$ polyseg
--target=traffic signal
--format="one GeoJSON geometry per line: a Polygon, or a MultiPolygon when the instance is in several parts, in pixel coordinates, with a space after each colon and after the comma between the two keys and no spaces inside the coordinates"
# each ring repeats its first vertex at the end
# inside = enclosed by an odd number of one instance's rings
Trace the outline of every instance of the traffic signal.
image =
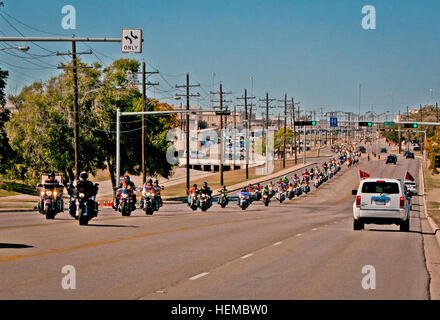
{"type": "Polygon", "coordinates": [[[295,126],[314,126],[316,125],[316,121],[295,121],[295,126]]]}
{"type": "Polygon", "coordinates": [[[358,125],[361,126],[366,126],[371,127],[372,126],[372,122],[358,122],[358,125]]]}
{"type": "Polygon", "coordinates": [[[404,128],[418,128],[418,124],[416,123],[406,123],[405,125],[404,123],[404,128]]]}
{"type": "Polygon", "coordinates": [[[377,131],[380,132],[383,130],[379,128],[378,127],[377,131]]]}
{"type": "Polygon", "coordinates": [[[394,128],[393,130],[391,127],[390,132],[394,132],[394,128]]]}
{"type": "Polygon", "coordinates": [[[435,158],[435,167],[440,168],[440,155],[436,155],[435,158]]]}

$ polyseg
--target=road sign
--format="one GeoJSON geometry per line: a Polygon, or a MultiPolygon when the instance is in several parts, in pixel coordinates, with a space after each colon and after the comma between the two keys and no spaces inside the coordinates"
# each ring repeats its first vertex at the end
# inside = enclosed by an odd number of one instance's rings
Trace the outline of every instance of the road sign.
{"type": "Polygon", "coordinates": [[[121,47],[122,53],[142,53],[142,29],[123,29],[122,32],[121,43],[121,47]]]}
{"type": "Polygon", "coordinates": [[[331,117],[330,120],[330,127],[337,127],[338,125],[338,119],[335,117],[331,117]]]}
{"type": "Polygon", "coordinates": [[[394,126],[396,124],[393,122],[384,122],[384,125],[390,126],[394,126]]]}

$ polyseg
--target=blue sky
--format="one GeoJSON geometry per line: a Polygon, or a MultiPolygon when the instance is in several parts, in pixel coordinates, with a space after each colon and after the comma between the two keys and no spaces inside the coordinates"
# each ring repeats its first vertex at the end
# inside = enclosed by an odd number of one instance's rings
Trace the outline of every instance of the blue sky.
{"type": "MultiPolygon", "coordinates": [[[[55,0],[2,0],[6,3],[0,10],[33,27],[49,32],[70,35],[96,37],[120,37],[122,28],[142,28],[144,40],[143,53],[138,55],[120,54],[120,44],[90,44],[96,54],[85,58],[89,62],[100,59],[106,64],[111,63],[111,58],[130,57],[144,60],[161,71],[163,75],[151,77],[151,81],[160,81],[161,87],[149,90],[148,95],[161,99],[169,98],[175,93],[174,84],[184,84],[186,72],[190,74],[191,82],[202,84],[200,100],[194,99],[193,104],[210,105],[208,95],[214,81],[216,91],[220,80],[226,89],[233,92],[232,98],[240,96],[245,88],[251,91],[251,77],[253,77],[253,93],[260,99],[268,92],[270,96],[281,99],[285,93],[299,101],[305,110],[318,110],[322,107],[325,111],[340,110],[357,112],[359,83],[362,83],[361,100],[361,113],[372,109],[378,113],[391,109],[394,91],[394,112],[438,100],[440,96],[440,23],[438,18],[440,4],[438,0],[411,1],[405,0],[360,1],[354,0],[179,0],[130,0],[126,1],[100,0],[59,1],[55,0]],[[75,31],[61,29],[61,8],[68,4],[75,6],[77,27],[75,31]],[[377,29],[366,31],[361,26],[363,5],[375,5],[377,29]],[[434,89],[431,98],[429,88],[434,89]]],[[[45,79],[60,72],[54,68],[62,58],[54,56],[30,61],[49,68],[42,70],[28,70],[38,67],[23,59],[0,52],[0,66],[10,71],[11,78],[7,90],[12,93],[36,79],[45,79]]],[[[31,30],[8,16],[4,15],[17,29],[27,36],[52,36],[31,30]]],[[[0,35],[19,36],[0,16],[0,35]]],[[[70,50],[70,44],[40,43],[43,47],[55,51],[70,50]]],[[[30,53],[43,55],[49,53],[30,43],[30,53]]],[[[79,50],[89,50],[86,46],[79,44],[79,50]]]]}

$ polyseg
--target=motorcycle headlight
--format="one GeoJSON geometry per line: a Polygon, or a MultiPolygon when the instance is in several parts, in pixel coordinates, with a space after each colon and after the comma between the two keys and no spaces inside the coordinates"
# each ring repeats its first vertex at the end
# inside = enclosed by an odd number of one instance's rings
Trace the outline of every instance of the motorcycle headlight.
{"type": "Polygon", "coordinates": [[[52,191],[46,191],[46,195],[51,196],[52,195],[52,191]]]}
{"type": "Polygon", "coordinates": [[[42,196],[46,195],[45,194],[45,191],[41,191],[40,194],[42,196]]]}
{"type": "Polygon", "coordinates": [[[128,194],[124,194],[126,193],[122,194],[123,199],[124,198],[127,198],[128,196],[128,194]]]}
{"type": "Polygon", "coordinates": [[[152,193],[148,192],[147,191],[146,196],[151,196],[151,194],[152,193]]]}
{"type": "Polygon", "coordinates": [[[194,193],[192,193],[193,198],[195,196],[197,195],[194,193]]]}
{"type": "Polygon", "coordinates": [[[53,194],[54,196],[55,197],[56,197],[58,193],[57,193],[55,190],[53,194]]]}
{"type": "Polygon", "coordinates": [[[79,197],[82,198],[84,198],[85,194],[83,193],[79,193],[79,197]]]}
{"type": "Polygon", "coordinates": [[[205,194],[201,194],[202,197],[205,197],[205,194]]]}

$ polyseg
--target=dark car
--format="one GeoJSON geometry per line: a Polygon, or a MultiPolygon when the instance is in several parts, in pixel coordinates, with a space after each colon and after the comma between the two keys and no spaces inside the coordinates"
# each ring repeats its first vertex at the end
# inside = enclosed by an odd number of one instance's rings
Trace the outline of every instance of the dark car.
{"type": "Polygon", "coordinates": [[[386,153],[387,151],[387,149],[385,148],[381,148],[381,152],[380,150],[381,153],[386,153]]]}
{"type": "Polygon", "coordinates": [[[362,153],[366,153],[366,148],[363,146],[359,146],[358,148],[358,152],[359,151],[362,153]]]}
{"type": "Polygon", "coordinates": [[[409,158],[414,159],[414,153],[410,152],[406,152],[405,157],[407,160],[409,158]]]}
{"type": "Polygon", "coordinates": [[[393,164],[397,165],[397,156],[395,155],[388,155],[386,162],[386,164],[391,163],[395,163],[393,164]]]}

